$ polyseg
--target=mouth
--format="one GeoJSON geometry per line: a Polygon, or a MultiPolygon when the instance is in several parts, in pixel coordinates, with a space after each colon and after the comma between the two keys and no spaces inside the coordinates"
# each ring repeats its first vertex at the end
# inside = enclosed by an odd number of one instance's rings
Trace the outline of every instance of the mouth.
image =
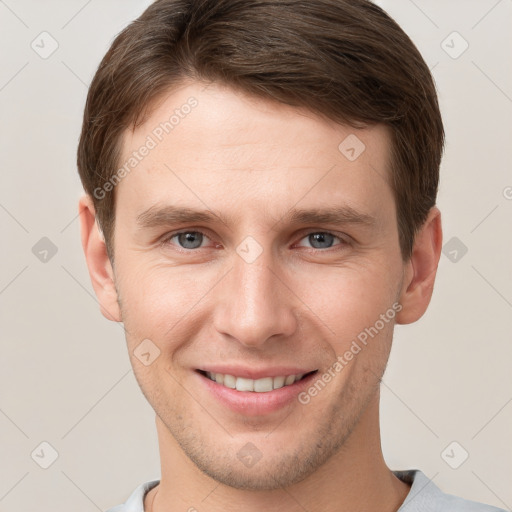
{"type": "Polygon", "coordinates": [[[257,379],[253,379],[226,374],[213,372],[202,370],[195,370],[200,374],[219,385],[226,388],[242,392],[263,393],[267,393],[278,389],[287,387],[305,379],[318,372],[318,369],[305,373],[284,375],[271,377],[264,377],[257,379]]]}
{"type": "Polygon", "coordinates": [[[297,398],[298,394],[311,384],[314,379],[318,369],[310,371],[300,367],[275,367],[271,369],[226,366],[228,365],[198,369],[193,372],[199,378],[197,382],[215,402],[237,414],[246,417],[261,418],[257,421],[264,421],[267,415],[278,414],[283,410],[301,406],[297,398]]]}

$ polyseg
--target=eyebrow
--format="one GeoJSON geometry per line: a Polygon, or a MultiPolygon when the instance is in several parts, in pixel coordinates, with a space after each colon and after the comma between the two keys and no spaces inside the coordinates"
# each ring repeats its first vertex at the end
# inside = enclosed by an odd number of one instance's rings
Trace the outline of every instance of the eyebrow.
{"type": "MultiPolygon", "coordinates": [[[[229,219],[222,215],[209,210],[200,210],[172,205],[159,206],[154,205],[137,216],[137,224],[139,228],[146,229],[182,223],[201,223],[212,224],[219,221],[225,225],[229,225],[229,219]]],[[[346,206],[304,209],[292,208],[280,219],[275,222],[274,226],[279,223],[286,222],[293,224],[356,224],[371,227],[376,223],[375,217],[346,205],[346,206]]]]}

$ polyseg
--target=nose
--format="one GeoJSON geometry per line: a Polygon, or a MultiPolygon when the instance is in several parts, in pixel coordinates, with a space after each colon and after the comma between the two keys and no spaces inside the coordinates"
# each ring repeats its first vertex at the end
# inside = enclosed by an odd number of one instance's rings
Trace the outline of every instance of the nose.
{"type": "Polygon", "coordinates": [[[254,261],[249,263],[237,254],[234,255],[233,268],[221,282],[218,291],[218,300],[214,315],[214,325],[217,331],[236,340],[241,344],[249,348],[262,348],[270,342],[291,336],[296,330],[298,326],[298,317],[297,313],[300,303],[287,283],[286,272],[274,261],[270,250],[264,250],[260,256],[254,261]]]}

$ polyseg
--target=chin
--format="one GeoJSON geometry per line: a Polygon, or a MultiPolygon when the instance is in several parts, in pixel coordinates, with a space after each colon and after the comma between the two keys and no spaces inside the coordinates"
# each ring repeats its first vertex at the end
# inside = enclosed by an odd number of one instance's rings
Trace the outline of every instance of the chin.
{"type": "Polygon", "coordinates": [[[298,483],[312,475],[334,455],[339,451],[350,434],[350,429],[335,422],[328,422],[322,425],[316,425],[312,431],[300,431],[298,427],[293,435],[287,435],[285,441],[280,435],[272,438],[272,434],[244,435],[243,440],[237,436],[224,438],[222,443],[216,443],[214,439],[207,435],[202,436],[197,432],[193,436],[190,428],[169,429],[184,453],[200,471],[217,482],[236,489],[255,491],[269,491],[291,486],[298,483]],[[248,453],[249,459],[245,457],[248,453]]]}
{"type": "Polygon", "coordinates": [[[190,457],[196,466],[205,474],[217,482],[236,489],[254,491],[269,491],[291,486],[303,480],[315,471],[317,465],[312,465],[308,462],[295,456],[285,456],[278,460],[258,461],[253,467],[247,468],[235,456],[232,460],[206,460],[190,457]]]}

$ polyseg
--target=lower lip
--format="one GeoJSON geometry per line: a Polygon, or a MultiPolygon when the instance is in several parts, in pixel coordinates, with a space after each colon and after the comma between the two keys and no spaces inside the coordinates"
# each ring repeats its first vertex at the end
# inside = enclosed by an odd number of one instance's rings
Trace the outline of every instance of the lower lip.
{"type": "Polygon", "coordinates": [[[268,392],[260,392],[240,391],[226,387],[213,381],[207,377],[196,371],[195,373],[202,383],[217,400],[234,412],[241,413],[247,416],[257,416],[274,412],[286,406],[294,401],[298,402],[297,395],[306,388],[317,373],[313,373],[290,385],[268,392]]]}

